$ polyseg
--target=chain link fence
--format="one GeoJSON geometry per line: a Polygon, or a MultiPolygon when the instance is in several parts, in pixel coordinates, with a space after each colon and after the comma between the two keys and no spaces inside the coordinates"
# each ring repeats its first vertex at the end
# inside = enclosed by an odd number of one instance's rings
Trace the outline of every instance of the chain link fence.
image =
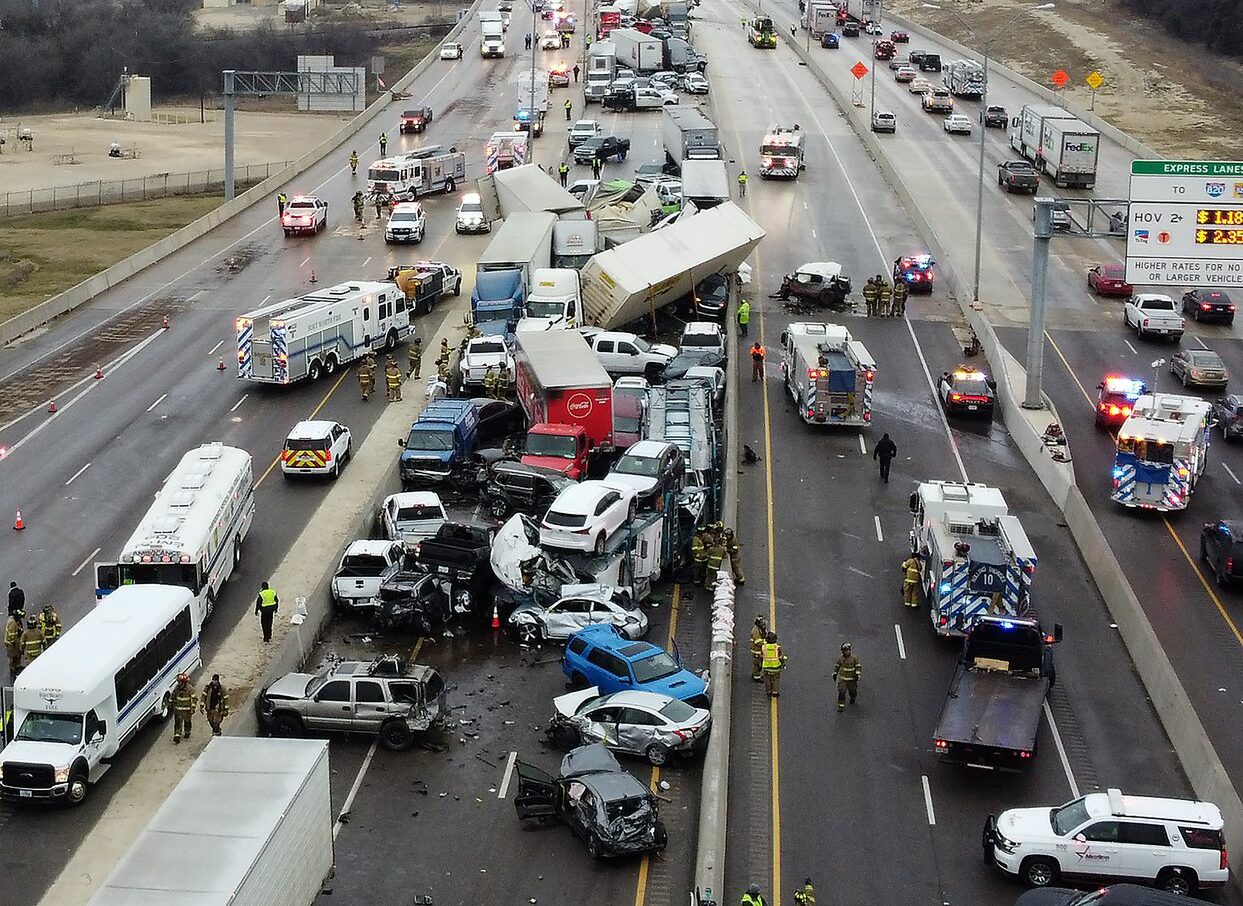
{"type": "MultiPolygon", "coordinates": [[[[190,194],[224,193],[224,172],[222,168],[175,174],[159,174],[124,180],[100,180],[64,186],[0,193],[0,217],[12,216],[83,207],[89,207],[190,194]]],[[[254,185],[285,168],[289,161],[235,167],[239,190],[254,185]]]]}

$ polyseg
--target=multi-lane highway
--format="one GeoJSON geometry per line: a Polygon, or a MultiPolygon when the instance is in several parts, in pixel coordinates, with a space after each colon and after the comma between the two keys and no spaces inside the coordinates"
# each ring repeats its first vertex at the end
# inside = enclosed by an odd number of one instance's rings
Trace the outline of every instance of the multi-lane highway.
{"type": "MultiPolygon", "coordinates": [[[[907,319],[846,321],[879,360],[876,422],[866,437],[812,431],[793,415],[776,375],[776,338],[792,315],[768,295],[786,272],[806,261],[837,260],[857,283],[923,243],[841,113],[787,47],[765,53],[748,47],[738,25],[741,5],[701,5],[693,38],[712,60],[710,108],[733,159],[755,174],[761,136],[772,122],[800,123],[808,136],[807,171],[794,183],[752,181],[744,203],[769,234],[756,256],[751,333],[770,346],[769,381],[739,387],[740,437],[763,457],[741,475],[739,526],[750,576],[738,610],[743,628],[757,611],[773,619],[791,658],[780,705],[774,708],[740,668],[736,672],[727,887],[722,904],[755,881],[779,904],[808,875],[828,897],[856,903],[884,894],[929,903],[1007,902],[1017,891],[983,866],[977,841],[984,816],[1008,806],[1062,802],[1077,792],[1118,784],[1138,793],[1191,793],[1072,540],[1000,422],[946,424],[932,398],[931,376],[960,361],[959,307],[944,294],[911,298],[907,319]],[[898,592],[913,483],[926,478],[967,478],[1002,487],[1041,556],[1034,594],[1041,619],[1066,625],[1066,641],[1057,652],[1059,681],[1042,730],[1040,756],[1025,776],[982,776],[937,765],[930,740],[955,653],[932,636],[925,617],[900,608],[898,592]],[[838,717],[829,674],[841,641],[851,641],[865,663],[860,705],[838,717]],[[869,451],[879,431],[891,432],[900,450],[891,484],[879,484],[869,451]]],[[[0,513],[22,512],[30,526],[0,549],[0,578],[18,580],[33,603],[54,600],[69,624],[91,606],[92,561],[113,556],[179,455],[194,444],[217,439],[252,451],[259,479],[258,514],[242,560],[205,632],[209,653],[249,611],[255,588],[284,556],[324,495],[322,484],[281,482],[269,469],[290,424],[315,413],[347,423],[361,443],[383,405],[359,401],[352,375],[277,392],[242,385],[232,377],[232,318],[263,302],[347,279],[382,275],[389,264],[418,257],[447,259],[467,273],[487,239],[453,234],[454,198],[428,199],[429,236],[412,250],[385,247],[371,216],[360,240],[348,199],[362,182],[345,165],[352,146],[368,162],[381,129],[393,136],[392,150],[433,142],[466,150],[469,176],[482,174],[485,137],[510,125],[512,82],[531,57],[520,50],[527,25],[516,15],[505,60],[479,60],[475,28],[465,31],[466,58],[432,66],[410,90],[437,110],[434,126],[422,139],[395,135],[400,101],[285,191],[317,193],[331,202],[330,229],[316,239],[284,239],[274,221],[275,205],[260,205],[0,357],[0,442],[6,446],[0,513]],[[89,378],[96,361],[105,366],[104,381],[89,378]]],[[[509,752],[549,768],[557,759],[536,734],[560,685],[554,652],[522,652],[492,638],[425,645],[419,655],[449,676],[464,725],[446,752],[385,753],[356,742],[334,743],[334,806],[350,800],[350,819],[337,836],[338,872],[332,900],[395,899],[428,892],[445,904],[521,898],[558,903],[564,889],[611,905],[685,900],[695,828],[698,770],[666,770],[671,849],[660,859],[593,865],[565,829],[521,829],[503,792],[509,752]]],[[[1086,394],[1109,368],[1143,371],[1158,353],[1120,332],[1117,303],[1097,301],[1083,289],[1087,263],[1119,257],[1111,241],[1058,240],[1051,260],[1047,387],[1071,433],[1078,477],[1197,707],[1234,777],[1242,776],[1234,712],[1241,645],[1228,600],[1200,580],[1193,563],[1198,525],[1237,497],[1243,461],[1222,444],[1189,512],[1166,523],[1114,511],[1105,497],[1109,439],[1091,432],[1086,394]]],[[[877,105],[897,112],[900,131],[884,143],[950,258],[939,266],[969,277],[974,229],[975,143],[950,136],[883,67],[876,74],[877,105]]],[[[149,749],[149,738],[125,751],[107,780],[76,813],[4,811],[0,869],[15,903],[34,903],[149,749]]],[[[1011,350],[1021,352],[1030,261],[1030,201],[1000,194],[987,178],[983,297],[1011,350]]],[[[655,640],[673,631],[687,653],[706,649],[702,597],[680,591],[652,627],[655,640]]],[[[631,158],[605,170],[620,175],[661,154],[657,114],[607,115],[606,128],[632,138],[631,158]]],[[[1129,156],[1105,142],[1097,196],[1123,197],[1129,156]]],[[[561,90],[536,154],[547,166],[565,153],[561,90]]],[[[1230,330],[1198,327],[1187,335],[1221,352],[1243,378],[1243,358],[1230,330]]],[[[820,51],[842,83],[868,44],[847,39],[841,51],[820,51]]],[[[425,338],[460,320],[465,300],[452,300],[418,324],[425,338]]],[[[1028,98],[996,76],[991,101],[1014,108],[1028,98]]],[[[999,131],[988,136],[989,171],[1010,154],[999,131]]],[[[774,17],[795,18],[795,3],[776,0],[774,17]]]]}

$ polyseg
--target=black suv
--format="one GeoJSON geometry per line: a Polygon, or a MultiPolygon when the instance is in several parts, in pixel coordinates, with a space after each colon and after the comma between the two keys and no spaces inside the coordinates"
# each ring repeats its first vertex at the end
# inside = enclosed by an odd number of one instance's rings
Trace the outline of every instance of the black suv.
{"type": "Polygon", "coordinates": [[[560,471],[540,466],[529,465],[513,460],[503,460],[492,464],[482,498],[483,506],[493,518],[504,519],[516,512],[539,519],[563,489],[575,483],[560,471]]]}
{"type": "Polygon", "coordinates": [[[594,159],[604,161],[615,156],[622,161],[630,149],[631,140],[609,135],[590,138],[577,145],[574,150],[574,160],[579,163],[589,163],[594,159]]]}
{"type": "Polygon", "coordinates": [[[1220,520],[1212,523],[1206,523],[1201,531],[1200,546],[1201,559],[1205,561],[1220,586],[1228,585],[1235,579],[1243,576],[1243,520],[1220,520]]]}

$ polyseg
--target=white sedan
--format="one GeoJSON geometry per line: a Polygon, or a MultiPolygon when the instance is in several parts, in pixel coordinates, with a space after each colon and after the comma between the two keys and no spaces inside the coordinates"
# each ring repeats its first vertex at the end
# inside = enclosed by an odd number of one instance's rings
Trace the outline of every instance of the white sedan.
{"type": "Polygon", "coordinates": [[[562,39],[560,33],[556,31],[546,31],[542,37],[541,42],[541,48],[545,50],[562,49],[562,39]]]}
{"type": "Polygon", "coordinates": [[[709,91],[709,81],[701,74],[696,72],[686,73],[682,80],[682,87],[688,94],[699,95],[706,95],[709,91]]]}
{"type": "Polygon", "coordinates": [[[648,618],[630,599],[629,594],[613,587],[595,584],[562,585],[562,598],[546,606],[534,601],[520,604],[508,619],[521,644],[531,645],[550,639],[563,641],[589,625],[612,624],[628,639],[636,640],[642,638],[648,630],[648,618]]]}
{"type": "Polygon", "coordinates": [[[549,547],[602,553],[609,535],[621,527],[634,516],[636,509],[634,491],[614,488],[598,480],[588,480],[566,487],[554,501],[543,518],[540,528],[540,544],[549,547]]]}
{"type": "Polygon", "coordinates": [[[943,120],[943,128],[945,132],[950,133],[966,134],[968,135],[972,133],[973,125],[971,119],[967,116],[963,114],[951,114],[943,120]]]}
{"type": "Polygon", "coordinates": [[[439,54],[440,59],[445,60],[458,60],[462,59],[463,53],[463,48],[462,44],[454,42],[449,42],[441,46],[439,54]]]}

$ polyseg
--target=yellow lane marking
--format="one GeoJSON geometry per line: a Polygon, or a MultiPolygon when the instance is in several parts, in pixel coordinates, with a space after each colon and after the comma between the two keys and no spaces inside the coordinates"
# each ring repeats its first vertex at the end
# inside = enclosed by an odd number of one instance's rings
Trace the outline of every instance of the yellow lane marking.
{"type": "MultiPolygon", "coordinates": [[[[645,853],[640,863],[634,902],[634,906],[644,906],[646,899],[651,853],[645,853]]],[[[670,622],[666,642],[666,650],[671,649],[676,633],[679,612],[680,594],[680,584],[674,583],[671,602],[670,622]]],[[[660,766],[652,766],[649,788],[654,794],[658,794],[658,787],[660,779],[660,766]]]]}

